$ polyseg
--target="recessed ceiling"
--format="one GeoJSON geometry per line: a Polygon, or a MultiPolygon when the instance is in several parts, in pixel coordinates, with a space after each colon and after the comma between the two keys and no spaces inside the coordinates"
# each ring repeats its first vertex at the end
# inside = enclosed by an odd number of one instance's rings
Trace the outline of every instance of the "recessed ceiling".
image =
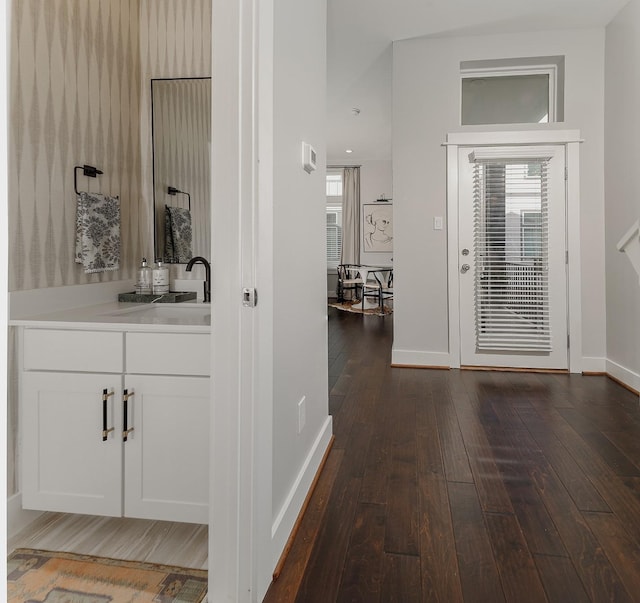
{"type": "Polygon", "coordinates": [[[327,65],[328,89],[328,164],[353,163],[368,160],[387,160],[391,158],[391,101],[392,41],[414,37],[506,33],[597,27],[605,26],[629,0],[459,0],[328,0],[327,65]],[[353,153],[347,156],[345,151],[353,148],[353,153]],[[355,106],[361,110],[359,114],[354,113],[355,106]]]}

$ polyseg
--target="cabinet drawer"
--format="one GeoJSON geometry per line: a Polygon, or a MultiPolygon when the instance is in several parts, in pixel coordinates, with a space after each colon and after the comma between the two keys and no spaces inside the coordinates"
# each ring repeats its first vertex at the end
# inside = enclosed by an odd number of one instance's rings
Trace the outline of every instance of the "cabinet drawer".
{"type": "Polygon", "coordinates": [[[24,353],[23,358],[25,370],[46,370],[88,372],[105,372],[122,373],[124,364],[123,357],[123,335],[119,332],[34,329],[26,328],[24,332],[24,353]]]}
{"type": "Polygon", "coordinates": [[[136,374],[156,374],[179,375],[210,376],[210,334],[154,333],[126,333],[126,372],[136,374]]]}

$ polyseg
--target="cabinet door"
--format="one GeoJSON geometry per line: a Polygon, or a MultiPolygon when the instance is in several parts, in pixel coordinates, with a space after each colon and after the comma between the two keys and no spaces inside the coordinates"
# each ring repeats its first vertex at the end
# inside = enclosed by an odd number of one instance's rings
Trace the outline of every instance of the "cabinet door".
{"type": "Polygon", "coordinates": [[[129,398],[129,413],[128,426],[133,428],[125,445],[125,515],[131,517],[198,523],[208,523],[209,455],[209,378],[203,377],[127,376],[125,386],[133,396],[129,398]]]}
{"type": "Polygon", "coordinates": [[[32,509],[115,516],[122,514],[122,446],[120,426],[122,422],[121,403],[122,376],[118,375],[63,373],[29,371],[24,373],[22,379],[21,416],[22,454],[22,485],[23,507],[32,509]],[[116,427],[103,438],[103,413],[106,413],[107,428],[116,427]],[[110,395],[103,403],[103,392],[105,388],[110,395]]]}

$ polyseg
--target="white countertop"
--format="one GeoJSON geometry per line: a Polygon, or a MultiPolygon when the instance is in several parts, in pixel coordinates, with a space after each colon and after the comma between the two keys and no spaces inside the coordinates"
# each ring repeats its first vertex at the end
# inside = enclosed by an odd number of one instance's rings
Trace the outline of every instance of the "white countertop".
{"type": "Polygon", "coordinates": [[[144,304],[115,301],[94,305],[61,310],[13,319],[9,321],[9,326],[62,329],[153,332],[210,333],[211,315],[210,304],[185,302],[173,304],[144,304]]]}

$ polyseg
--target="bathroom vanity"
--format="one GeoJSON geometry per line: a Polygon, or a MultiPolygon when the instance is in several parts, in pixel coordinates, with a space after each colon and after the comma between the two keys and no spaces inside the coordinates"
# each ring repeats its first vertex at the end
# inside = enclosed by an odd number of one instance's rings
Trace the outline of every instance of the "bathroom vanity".
{"type": "Polygon", "coordinates": [[[210,366],[210,306],[202,304],[141,305],[115,302],[11,321],[18,330],[20,389],[21,484],[23,508],[28,509],[199,523],[208,522],[210,366]]]}

